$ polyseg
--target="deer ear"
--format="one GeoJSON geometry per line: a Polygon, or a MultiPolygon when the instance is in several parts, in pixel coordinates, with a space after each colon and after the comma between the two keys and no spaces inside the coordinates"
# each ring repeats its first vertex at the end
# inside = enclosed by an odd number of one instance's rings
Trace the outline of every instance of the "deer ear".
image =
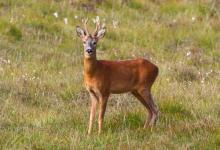
{"type": "Polygon", "coordinates": [[[99,39],[103,38],[105,34],[106,29],[105,28],[101,28],[98,32],[96,37],[99,39]]]}
{"type": "Polygon", "coordinates": [[[76,32],[79,37],[83,38],[86,34],[86,32],[78,26],[76,26],[76,32]]]}

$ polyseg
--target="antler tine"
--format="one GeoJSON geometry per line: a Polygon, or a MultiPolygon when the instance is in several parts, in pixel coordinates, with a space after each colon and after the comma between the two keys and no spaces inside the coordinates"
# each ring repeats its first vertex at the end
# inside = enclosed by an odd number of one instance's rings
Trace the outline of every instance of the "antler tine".
{"type": "Polygon", "coordinates": [[[84,26],[87,36],[89,33],[87,27],[88,18],[86,18],[84,22],[84,26]]]}
{"type": "Polygon", "coordinates": [[[100,28],[100,20],[97,20],[96,24],[96,28],[93,34],[93,35],[97,35],[98,31],[100,28]]]}

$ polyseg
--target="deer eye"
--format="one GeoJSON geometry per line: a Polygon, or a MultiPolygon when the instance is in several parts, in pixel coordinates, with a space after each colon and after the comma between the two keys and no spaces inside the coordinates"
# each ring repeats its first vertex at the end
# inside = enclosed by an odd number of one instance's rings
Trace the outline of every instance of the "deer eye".
{"type": "Polygon", "coordinates": [[[94,41],[93,44],[94,45],[98,44],[94,41]]]}
{"type": "Polygon", "coordinates": [[[83,40],[83,44],[86,44],[85,40],[84,42],[83,40]]]}

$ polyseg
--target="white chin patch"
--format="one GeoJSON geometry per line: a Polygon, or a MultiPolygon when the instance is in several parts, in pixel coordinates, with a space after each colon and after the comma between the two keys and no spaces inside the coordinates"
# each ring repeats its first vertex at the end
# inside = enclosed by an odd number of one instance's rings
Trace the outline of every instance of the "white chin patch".
{"type": "Polygon", "coordinates": [[[90,55],[87,51],[85,54],[85,57],[91,57],[92,56],[92,52],[90,55]]]}

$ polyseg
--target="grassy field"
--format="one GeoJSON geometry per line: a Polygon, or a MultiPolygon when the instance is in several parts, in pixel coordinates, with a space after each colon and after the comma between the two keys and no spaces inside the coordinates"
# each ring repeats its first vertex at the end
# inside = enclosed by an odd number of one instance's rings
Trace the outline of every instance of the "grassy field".
{"type": "Polygon", "coordinates": [[[94,1],[70,0],[0,0],[0,149],[132,149],[155,149],[159,150],[170,149],[206,149],[215,150],[220,149],[220,2],[216,0],[186,0],[182,1],[174,0],[133,0],[129,1],[105,0],[98,4],[94,1]],[[83,84],[83,49],[81,41],[75,34],[75,25],[81,25],[82,19],[88,17],[90,32],[95,26],[93,21],[97,16],[106,23],[107,33],[98,46],[98,58],[111,60],[128,59],[143,57],[149,59],[159,67],[160,73],[153,87],[153,94],[160,109],[160,121],[154,129],[143,129],[147,113],[143,106],[130,94],[114,95],[110,97],[105,118],[103,133],[98,137],[97,121],[91,136],[87,136],[90,100],[83,84]]]}

